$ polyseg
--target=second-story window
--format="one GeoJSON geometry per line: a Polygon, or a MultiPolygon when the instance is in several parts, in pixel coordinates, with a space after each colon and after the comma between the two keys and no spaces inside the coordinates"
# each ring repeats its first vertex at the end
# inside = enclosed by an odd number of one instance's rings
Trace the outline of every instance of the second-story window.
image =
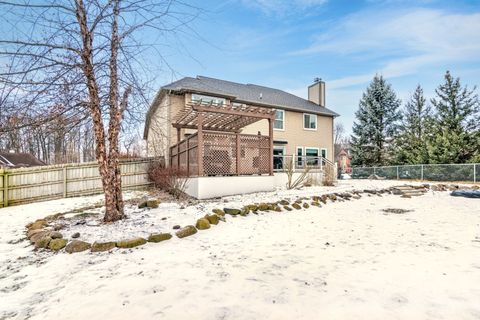
{"type": "Polygon", "coordinates": [[[314,114],[304,114],[304,129],[311,130],[316,130],[317,128],[317,116],[314,114]]]}
{"type": "Polygon", "coordinates": [[[285,114],[284,110],[276,110],[274,124],[273,128],[279,130],[283,130],[286,128],[284,127],[285,121],[285,114]]]}
{"type": "Polygon", "coordinates": [[[204,95],[196,94],[192,94],[192,98],[191,98],[193,102],[200,102],[204,104],[209,104],[211,103],[217,105],[221,105],[225,104],[226,100],[223,98],[216,97],[204,95]]]}

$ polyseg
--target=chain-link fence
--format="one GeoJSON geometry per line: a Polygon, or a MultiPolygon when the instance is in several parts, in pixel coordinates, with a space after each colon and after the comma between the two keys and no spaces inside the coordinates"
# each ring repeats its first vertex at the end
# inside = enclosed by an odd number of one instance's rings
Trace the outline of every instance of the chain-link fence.
{"type": "Polygon", "coordinates": [[[480,182],[480,164],[476,163],[477,164],[435,164],[413,165],[386,166],[378,167],[352,167],[352,178],[360,179],[367,178],[372,175],[376,175],[388,179],[407,179],[418,180],[441,181],[453,181],[476,182],[480,182]]]}

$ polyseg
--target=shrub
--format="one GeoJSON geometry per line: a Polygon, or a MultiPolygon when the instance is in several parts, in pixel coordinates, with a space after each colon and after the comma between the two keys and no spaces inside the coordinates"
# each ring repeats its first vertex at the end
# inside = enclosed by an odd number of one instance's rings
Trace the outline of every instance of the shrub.
{"type": "Polygon", "coordinates": [[[149,180],[153,183],[155,187],[164,190],[172,195],[178,199],[185,196],[185,190],[189,179],[186,171],[176,167],[165,167],[165,165],[160,162],[154,162],[149,166],[148,173],[149,180]]]}
{"type": "Polygon", "coordinates": [[[333,186],[335,181],[335,170],[333,165],[331,165],[327,164],[323,166],[322,185],[325,186],[333,186]]]}
{"type": "Polygon", "coordinates": [[[285,174],[286,172],[287,178],[287,182],[286,186],[289,190],[298,188],[302,186],[306,182],[308,173],[309,173],[311,168],[310,166],[306,166],[305,168],[298,177],[294,180],[293,178],[295,171],[293,160],[294,159],[289,159],[289,160],[285,162],[284,169],[285,174]]]}

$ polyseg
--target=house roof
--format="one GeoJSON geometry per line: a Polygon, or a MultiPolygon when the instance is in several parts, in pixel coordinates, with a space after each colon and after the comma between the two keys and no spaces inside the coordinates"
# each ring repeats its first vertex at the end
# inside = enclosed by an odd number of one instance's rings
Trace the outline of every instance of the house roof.
{"type": "Polygon", "coordinates": [[[17,168],[19,167],[23,167],[42,166],[46,164],[32,155],[28,153],[16,153],[4,152],[0,152],[0,166],[17,168]]]}
{"type": "Polygon", "coordinates": [[[253,84],[244,84],[213,78],[202,76],[198,76],[194,78],[190,77],[185,77],[162,87],[156,96],[147,114],[146,123],[144,130],[144,138],[148,138],[148,129],[151,117],[158,106],[159,99],[167,92],[185,93],[187,92],[218,96],[228,98],[233,102],[237,102],[242,103],[296,111],[301,112],[313,113],[321,115],[335,117],[340,115],[326,107],[322,107],[310,101],[281,90],[253,84]]]}
{"type": "Polygon", "coordinates": [[[262,105],[276,108],[277,107],[304,112],[308,112],[335,117],[339,115],[328,108],[320,106],[310,101],[281,90],[253,84],[244,84],[213,78],[202,76],[197,76],[196,78],[186,77],[162,87],[162,89],[180,92],[192,92],[208,94],[229,98],[234,102],[240,102],[249,104],[262,105]]]}

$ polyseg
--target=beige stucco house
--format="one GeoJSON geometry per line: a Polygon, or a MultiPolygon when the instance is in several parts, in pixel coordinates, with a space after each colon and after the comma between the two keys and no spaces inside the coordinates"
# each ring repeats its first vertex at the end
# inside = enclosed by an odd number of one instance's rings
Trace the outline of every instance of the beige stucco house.
{"type": "MultiPolygon", "coordinates": [[[[325,82],[318,80],[307,88],[308,94],[307,100],[281,90],[252,84],[244,84],[201,76],[194,78],[186,77],[162,87],[157,94],[148,112],[144,132],[144,138],[147,143],[147,152],[149,156],[164,156],[168,164],[169,152],[169,147],[195,133],[195,128],[183,128],[178,130],[172,126],[175,116],[184,109],[187,104],[197,101],[215,106],[228,105],[234,106],[239,105],[256,106],[275,110],[275,117],[273,123],[273,139],[274,169],[281,169],[282,164],[275,159],[282,155],[289,155],[315,157],[323,157],[333,162],[333,130],[334,118],[339,115],[326,107],[325,90],[325,82]]],[[[269,122],[264,119],[241,128],[241,134],[269,135],[269,122]]]]}

